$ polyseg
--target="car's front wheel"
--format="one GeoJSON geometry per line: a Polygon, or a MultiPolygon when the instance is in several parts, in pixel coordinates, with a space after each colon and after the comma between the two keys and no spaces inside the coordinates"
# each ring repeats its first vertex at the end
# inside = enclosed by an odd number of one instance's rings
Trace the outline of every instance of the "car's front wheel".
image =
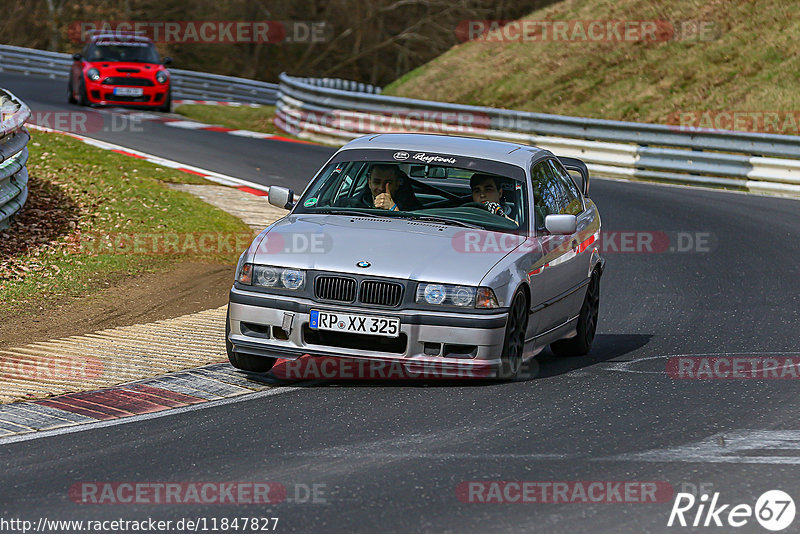
{"type": "Polygon", "coordinates": [[[590,350],[595,334],[598,320],[600,296],[600,273],[595,270],[590,280],[582,307],[580,312],[576,329],[578,334],[573,338],[556,341],[550,345],[551,350],[558,356],[581,356],[587,354],[590,350]]]}
{"type": "Polygon", "coordinates": [[[523,352],[528,319],[527,299],[522,291],[518,291],[514,296],[510,307],[507,322],[503,350],[501,356],[501,363],[498,378],[505,379],[513,379],[518,375],[521,369],[523,361],[523,352]]]}
{"type": "Polygon", "coordinates": [[[266,372],[270,371],[276,362],[276,358],[264,357],[246,354],[236,353],[233,349],[233,343],[229,340],[230,330],[229,312],[226,318],[225,340],[226,350],[229,361],[233,367],[241,370],[253,372],[266,372]]]}
{"type": "Polygon", "coordinates": [[[171,111],[171,89],[169,89],[165,98],[165,102],[164,105],[160,106],[157,111],[168,113],[171,111]]]}

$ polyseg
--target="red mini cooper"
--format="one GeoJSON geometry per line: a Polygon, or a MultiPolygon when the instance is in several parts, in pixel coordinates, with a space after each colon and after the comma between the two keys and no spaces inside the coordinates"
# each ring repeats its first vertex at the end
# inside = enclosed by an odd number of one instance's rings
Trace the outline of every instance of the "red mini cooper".
{"type": "Polygon", "coordinates": [[[154,108],[159,111],[169,112],[171,104],[170,75],[165,66],[171,64],[171,58],[165,57],[162,61],[152,41],[148,38],[140,35],[112,32],[89,34],[89,41],[81,53],[75,54],[68,83],[68,99],[70,103],[77,103],[81,105],[118,105],[154,108]]]}

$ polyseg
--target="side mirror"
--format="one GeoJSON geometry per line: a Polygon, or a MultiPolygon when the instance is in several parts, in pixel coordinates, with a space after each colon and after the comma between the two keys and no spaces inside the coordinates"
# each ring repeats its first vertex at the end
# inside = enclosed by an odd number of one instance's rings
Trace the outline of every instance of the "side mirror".
{"type": "Polygon", "coordinates": [[[170,65],[173,61],[171,57],[164,57],[162,61],[162,64],[166,66],[170,65]]]}
{"type": "Polygon", "coordinates": [[[74,61],[79,61],[82,59],[82,55],[79,53],[74,53],[72,57],[74,61]]]}
{"type": "Polygon", "coordinates": [[[577,229],[577,218],[575,215],[559,214],[553,214],[545,216],[545,227],[551,234],[558,235],[570,235],[575,233],[577,229]]]}
{"type": "Polygon", "coordinates": [[[268,196],[268,201],[273,205],[280,208],[289,210],[294,207],[294,192],[290,189],[277,186],[270,186],[268,196]]]}

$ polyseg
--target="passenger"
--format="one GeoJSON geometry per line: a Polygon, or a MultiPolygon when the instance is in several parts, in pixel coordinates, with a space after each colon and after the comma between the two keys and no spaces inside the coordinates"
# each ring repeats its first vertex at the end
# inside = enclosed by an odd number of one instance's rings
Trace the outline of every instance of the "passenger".
{"type": "Polygon", "coordinates": [[[368,181],[368,188],[360,195],[350,200],[347,204],[351,207],[376,208],[385,209],[393,211],[409,211],[423,208],[422,204],[417,200],[410,185],[409,179],[397,165],[378,163],[371,166],[368,181]]]}
{"type": "Polygon", "coordinates": [[[502,216],[513,221],[508,215],[510,212],[510,208],[504,201],[500,177],[494,175],[481,173],[472,174],[470,181],[473,202],[480,203],[491,213],[502,216]]]}

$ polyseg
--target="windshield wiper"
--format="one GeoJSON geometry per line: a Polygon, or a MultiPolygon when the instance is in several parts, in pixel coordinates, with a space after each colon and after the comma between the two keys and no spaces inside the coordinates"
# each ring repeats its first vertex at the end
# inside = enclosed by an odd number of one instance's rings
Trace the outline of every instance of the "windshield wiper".
{"type": "Polygon", "coordinates": [[[481,226],[464,222],[457,219],[439,216],[425,215],[416,215],[408,219],[417,220],[423,220],[433,222],[438,222],[443,223],[447,225],[452,225],[475,229],[485,229],[481,226]]]}
{"type": "Polygon", "coordinates": [[[377,218],[384,218],[385,216],[375,214],[368,212],[361,211],[352,209],[319,209],[314,211],[317,213],[327,214],[344,215],[348,215],[364,217],[377,218]]]}

